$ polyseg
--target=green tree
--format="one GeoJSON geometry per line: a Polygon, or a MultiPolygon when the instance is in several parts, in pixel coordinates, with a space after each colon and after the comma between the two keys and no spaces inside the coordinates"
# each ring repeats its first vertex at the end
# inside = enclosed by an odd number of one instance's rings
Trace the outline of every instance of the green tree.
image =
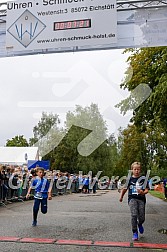
{"type": "Polygon", "coordinates": [[[107,159],[108,165],[105,167],[107,167],[107,171],[106,174],[110,177],[114,175],[119,176],[117,168],[117,164],[120,158],[120,155],[118,145],[118,141],[114,135],[115,134],[112,134],[108,137],[107,142],[107,143],[109,151],[107,159]]]}
{"type": "Polygon", "coordinates": [[[8,147],[11,146],[15,147],[13,146],[20,147],[27,147],[29,146],[27,141],[26,138],[22,135],[18,135],[12,138],[13,139],[8,139],[6,143],[7,148],[8,147]]]}
{"type": "Polygon", "coordinates": [[[34,139],[40,140],[38,139],[40,139],[46,135],[49,131],[50,129],[55,128],[53,129],[58,129],[58,125],[60,124],[60,119],[59,121],[58,115],[51,113],[42,112],[42,116],[40,120],[36,126],[35,125],[33,129],[34,139]]]}
{"type": "Polygon", "coordinates": [[[51,113],[49,113],[43,112],[40,120],[36,126],[34,126],[33,131],[34,136],[28,140],[31,146],[34,145],[39,147],[39,150],[40,154],[44,160],[47,159],[51,159],[49,160],[53,161],[53,153],[55,146],[62,134],[62,130],[59,126],[60,122],[58,115],[51,113]]]}
{"type": "Polygon", "coordinates": [[[139,132],[137,128],[134,124],[129,126],[125,129],[120,129],[117,143],[118,147],[117,152],[118,150],[119,155],[117,159],[116,168],[114,172],[115,175],[125,175],[130,168],[131,163],[135,161],[139,161],[142,163],[143,171],[144,173],[147,170],[151,170],[151,174],[161,176],[164,172],[167,166],[167,147],[166,149],[167,143],[167,135],[160,131],[160,127],[156,128],[152,128],[148,127],[146,128],[145,132],[139,132]]]}
{"type": "MultiPolygon", "coordinates": [[[[166,134],[167,128],[167,98],[166,100],[167,92],[167,70],[166,66],[167,58],[167,47],[156,47],[154,48],[128,49],[124,52],[131,52],[131,56],[127,60],[133,70],[133,74],[132,78],[127,77],[121,85],[121,88],[131,91],[135,88],[142,83],[148,84],[152,91],[150,96],[136,109],[134,111],[131,121],[135,123],[136,126],[142,130],[145,130],[147,126],[151,125],[155,125],[159,124],[166,134]]],[[[130,109],[133,102],[131,97],[124,100],[118,105],[123,113],[125,113],[130,109]]]]}
{"type": "MultiPolygon", "coordinates": [[[[166,136],[167,128],[167,98],[166,100],[167,92],[167,70],[166,66],[167,58],[167,47],[157,47],[155,48],[129,49],[125,50],[125,52],[131,52],[131,56],[129,56],[128,61],[133,70],[133,74],[132,78],[126,77],[124,81],[121,85],[121,88],[126,89],[129,91],[133,91],[139,84],[144,83],[150,87],[152,91],[150,95],[138,108],[134,109],[133,114],[131,121],[137,128],[138,133],[145,133],[144,138],[147,154],[148,166],[153,167],[157,170],[167,169],[167,163],[166,159],[167,153],[167,140],[166,142],[167,134],[166,136]]],[[[130,96],[127,98],[120,102],[117,106],[120,107],[122,113],[125,114],[129,110],[133,108],[133,104],[137,101],[137,97],[130,96]]]]}
{"type": "Polygon", "coordinates": [[[118,173],[115,175],[119,175],[123,176],[126,175],[128,170],[129,170],[132,163],[136,161],[142,162],[141,163],[143,167],[143,172],[147,171],[148,165],[148,152],[146,143],[145,138],[145,133],[142,133],[138,132],[137,127],[134,125],[128,125],[128,127],[120,132],[119,134],[119,138],[121,138],[121,144],[119,148],[119,151],[120,155],[118,161],[116,165],[116,169],[115,173],[118,173]]]}
{"type": "Polygon", "coordinates": [[[54,166],[64,171],[77,172],[81,170],[85,173],[91,170],[93,173],[97,173],[101,169],[106,176],[105,172],[109,172],[112,168],[110,162],[109,163],[110,157],[110,150],[108,145],[107,140],[102,141],[100,145],[89,155],[80,155],[77,148],[81,141],[87,137],[85,136],[90,136],[88,142],[84,142],[84,147],[87,148],[91,147],[98,143],[98,139],[107,139],[107,128],[102,116],[99,111],[97,104],[92,104],[84,108],[80,106],[76,106],[75,112],[68,112],[66,116],[66,130],[67,134],[56,149],[55,154],[55,161],[54,166]],[[94,133],[92,136],[91,134],[94,129],[94,133]]]}
{"type": "Polygon", "coordinates": [[[160,176],[161,172],[162,174],[164,169],[165,170],[167,166],[167,135],[165,134],[164,133],[160,126],[154,127],[147,127],[147,129],[145,132],[145,141],[147,146],[148,154],[148,161],[150,168],[154,174],[154,170],[156,170],[158,175],[160,176]]]}
{"type": "Polygon", "coordinates": [[[66,134],[54,151],[54,161],[52,164],[52,169],[59,169],[64,172],[67,171],[71,173],[77,172],[79,169],[80,163],[79,158],[79,154],[77,150],[77,147],[80,142],[91,132],[89,131],[73,125],[68,131],[66,129],[66,134]]]}

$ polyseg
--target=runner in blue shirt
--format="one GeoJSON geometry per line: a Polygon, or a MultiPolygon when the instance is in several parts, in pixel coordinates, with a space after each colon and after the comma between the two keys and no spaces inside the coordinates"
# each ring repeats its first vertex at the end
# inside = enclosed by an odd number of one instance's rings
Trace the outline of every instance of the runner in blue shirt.
{"type": "Polygon", "coordinates": [[[31,185],[28,190],[26,197],[27,199],[30,195],[31,189],[35,189],[34,199],[33,214],[33,221],[32,226],[36,226],[37,224],[37,217],[39,209],[40,203],[41,205],[41,212],[44,214],[48,213],[47,212],[47,197],[50,201],[52,199],[51,192],[50,184],[48,180],[45,178],[44,177],[44,169],[40,167],[38,167],[36,172],[37,176],[36,178],[32,180],[31,185]]]}

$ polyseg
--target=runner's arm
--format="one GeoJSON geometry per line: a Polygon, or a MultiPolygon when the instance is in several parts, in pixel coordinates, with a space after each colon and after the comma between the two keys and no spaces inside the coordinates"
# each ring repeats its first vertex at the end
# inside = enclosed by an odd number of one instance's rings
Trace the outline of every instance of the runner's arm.
{"type": "Polygon", "coordinates": [[[32,187],[30,187],[29,186],[28,191],[26,195],[26,199],[27,198],[31,195],[30,194],[32,187]]]}
{"type": "Polygon", "coordinates": [[[118,201],[122,202],[123,200],[123,198],[125,194],[127,191],[127,189],[123,188],[121,192],[120,200],[118,201]]]}

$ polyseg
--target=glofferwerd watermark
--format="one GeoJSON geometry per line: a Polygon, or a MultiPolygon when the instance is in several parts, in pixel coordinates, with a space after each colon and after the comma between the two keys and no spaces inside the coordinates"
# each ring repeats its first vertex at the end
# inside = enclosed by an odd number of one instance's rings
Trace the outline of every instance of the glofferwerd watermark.
{"type": "MultiPolygon", "coordinates": [[[[108,176],[104,176],[100,177],[102,171],[98,171],[96,175],[93,178],[91,170],[87,175],[83,175],[83,171],[79,171],[79,175],[72,175],[69,177],[64,176],[60,177],[56,177],[56,172],[51,175],[47,176],[46,175],[41,189],[41,193],[45,188],[45,186],[48,179],[50,182],[50,189],[56,188],[60,190],[65,189],[70,190],[72,186],[72,183],[77,183],[79,189],[83,189],[85,185],[87,188],[91,190],[95,186],[97,186],[97,189],[103,190],[108,189],[112,189],[114,184],[117,184],[118,180],[119,182],[119,189],[128,188],[129,181],[132,175],[132,170],[129,170],[127,176],[121,176],[123,177],[116,176],[112,176],[110,179],[108,176]]],[[[159,183],[161,180],[159,176],[156,176],[150,177],[150,170],[147,170],[147,172],[145,176],[140,176],[137,181],[136,183],[138,183],[144,190],[148,185],[149,183],[149,189],[153,189],[155,184],[159,183]]],[[[14,175],[11,175],[9,179],[9,183],[8,184],[11,189],[18,189],[22,187],[22,189],[27,189],[30,185],[32,189],[36,189],[39,185],[41,181],[40,177],[39,179],[38,177],[38,182],[34,187],[33,184],[33,180],[37,178],[34,178],[32,180],[28,174],[25,179],[23,184],[19,183],[16,185],[13,184],[13,181],[14,175]]]]}

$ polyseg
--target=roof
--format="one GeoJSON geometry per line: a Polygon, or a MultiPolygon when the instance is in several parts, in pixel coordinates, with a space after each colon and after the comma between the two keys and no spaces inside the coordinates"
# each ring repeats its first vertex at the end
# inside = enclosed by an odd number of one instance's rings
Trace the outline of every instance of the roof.
{"type": "Polygon", "coordinates": [[[11,164],[11,163],[16,164],[23,164],[27,163],[27,160],[39,160],[38,149],[38,147],[0,147],[0,163],[11,164]]]}

